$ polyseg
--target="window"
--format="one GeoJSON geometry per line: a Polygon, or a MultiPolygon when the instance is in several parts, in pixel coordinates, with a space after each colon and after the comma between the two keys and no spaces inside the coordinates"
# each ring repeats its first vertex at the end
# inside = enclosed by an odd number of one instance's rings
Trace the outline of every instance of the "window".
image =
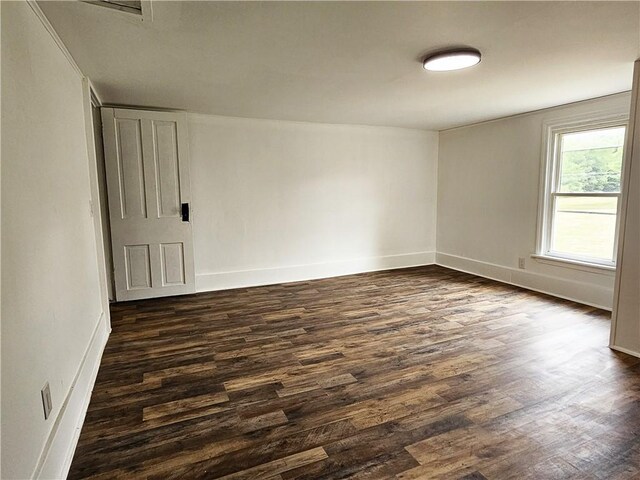
{"type": "Polygon", "coordinates": [[[575,122],[568,124],[558,124],[548,127],[546,142],[546,167],[543,197],[541,203],[542,215],[539,234],[538,256],[614,268],[617,245],[617,215],[621,189],[621,175],[626,124],[626,118],[619,115],[605,120],[575,122]]]}

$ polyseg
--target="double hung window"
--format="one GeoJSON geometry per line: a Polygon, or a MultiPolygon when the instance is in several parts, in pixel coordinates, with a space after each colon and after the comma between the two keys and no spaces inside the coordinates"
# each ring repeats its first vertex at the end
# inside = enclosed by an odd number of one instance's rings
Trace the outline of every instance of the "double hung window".
{"type": "Polygon", "coordinates": [[[621,188],[621,177],[626,120],[620,117],[603,120],[597,120],[549,126],[547,132],[546,168],[541,205],[542,213],[537,253],[541,256],[589,264],[614,267],[617,245],[617,219],[621,188]]]}

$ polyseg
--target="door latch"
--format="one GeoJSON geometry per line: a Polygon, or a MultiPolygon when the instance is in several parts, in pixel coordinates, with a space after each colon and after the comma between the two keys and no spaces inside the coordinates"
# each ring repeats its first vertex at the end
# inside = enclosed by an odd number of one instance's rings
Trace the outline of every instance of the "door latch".
{"type": "Polygon", "coordinates": [[[189,203],[182,203],[181,206],[181,211],[182,221],[185,222],[189,222],[189,203]]]}

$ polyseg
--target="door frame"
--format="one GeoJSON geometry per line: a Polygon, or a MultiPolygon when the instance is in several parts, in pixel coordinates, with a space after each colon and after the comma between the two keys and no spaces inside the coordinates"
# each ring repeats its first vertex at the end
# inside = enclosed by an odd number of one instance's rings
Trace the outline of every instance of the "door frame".
{"type": "Polygon", "coordinates": [[[609,345],[611,349],[623,352],[640,358],[640,352],[619,346],[618,331],[618,318],[621,306],[632,302],[628,293],[621,300],[622,278],[623,273],[633,268],[628,265],[632,265],[633,259],[625,261],[625,253],[627,253],[627,257],[632,257],[634,253],[625,252],[625,243],[631,240],[626,235],[627,225],[629,212],[636,214],[629,206],[630,188],[638,188],[638,185],[630,185],[633,179],[632,172],[632,163],[635,166],[638,161],[638,154],[640,139],[638,134],[640,125],[640,57],[634,63],[632,92],[631,96],[630,113],[628,122],[622,169],[622,191],[617,222],[617,235],[619,239],[617,251],[616,272],[613,295],[609,345]]]}
{"type": "Polygon", "coordinates": [[[101,110],[102,104],[93,90],[94,89],[90,89],[91,96],[92,122],[94,134],[94,143],[96,162],[100,211],[99,212],[102,231],[108,294],[110,303],[115,301],[115,290],[114,271],[112,255],[109,207],[107,193],[106,172],[105,155],[102,134],[102,125],[101,110]],[[100,137],[98,142],[97,136],[96,129],[99,133],[100,137]],[[100,123],[96,125],[96,117],[100,123]],[[97,109],[97,117],[95,113],[97,109]]]}
{"type": "Polygon", "coordinates": [[[88,159],[88,171],[90,187],[89,209],[93,220],[96,246],[96,257],[100,287],[101,303],[108,330],[111,331],[108,283],[109,279],[105,256],[102,217],[100,205],[99,180],[97,165],[96,148],[92,108],[92,102],[102,103],[93,85],[88,77],[84,77],[82,81],[83,91],[83,100],[85,127],[87,155],[88,159]]]}

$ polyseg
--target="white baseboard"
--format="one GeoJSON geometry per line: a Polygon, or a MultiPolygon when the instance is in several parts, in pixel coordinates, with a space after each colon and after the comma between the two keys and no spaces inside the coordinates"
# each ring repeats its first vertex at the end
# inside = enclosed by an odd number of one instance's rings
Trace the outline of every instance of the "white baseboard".
{"type": "Polygon", "coordinates": [[[602,286],[556,277],[519,269],[511,268],[458,256],[441,253],[436,253],[436,263],[441,266],[491,279],[546,294],[607,310],[612,310],[613,290],[602,286]]]}
{"type": "Polygon", "coordinates": [[[435,264],[435,252],[418,252],[414,253],[365,258],[342,261],[271,268],[202,274],[196,275],[196,292],[202,292],[292,282],[340,276],[375,271],[410,267],[435,264]]]}
{"type": "Polygon", "coordinates": [[[539,292],[608,310],[612,308],[612,289],[587,283],[511,268],[458,256],[432,252],[419,252],[415,253],[384,256],[333,262],[282,267],[201,274],[196,275],[196,292],[203,292],[302,281],[368,272],[434,264],[495,280],[539,292]]]}
{"type": "Polygon", "coordinates": [[[32,478],[41,479],[63,479],[67,477],[85,417],[105,346],[110,332],[108,319],[103,311],[97,324],[80,366],[55,422],[32,478]]]}
{"type": "Polygon", "coordinates": [[[640,358],[640,352],[632,350],[622,347],[614,345],[610,345],[610,349],[621,352],[635,357],[640,358]]]}

